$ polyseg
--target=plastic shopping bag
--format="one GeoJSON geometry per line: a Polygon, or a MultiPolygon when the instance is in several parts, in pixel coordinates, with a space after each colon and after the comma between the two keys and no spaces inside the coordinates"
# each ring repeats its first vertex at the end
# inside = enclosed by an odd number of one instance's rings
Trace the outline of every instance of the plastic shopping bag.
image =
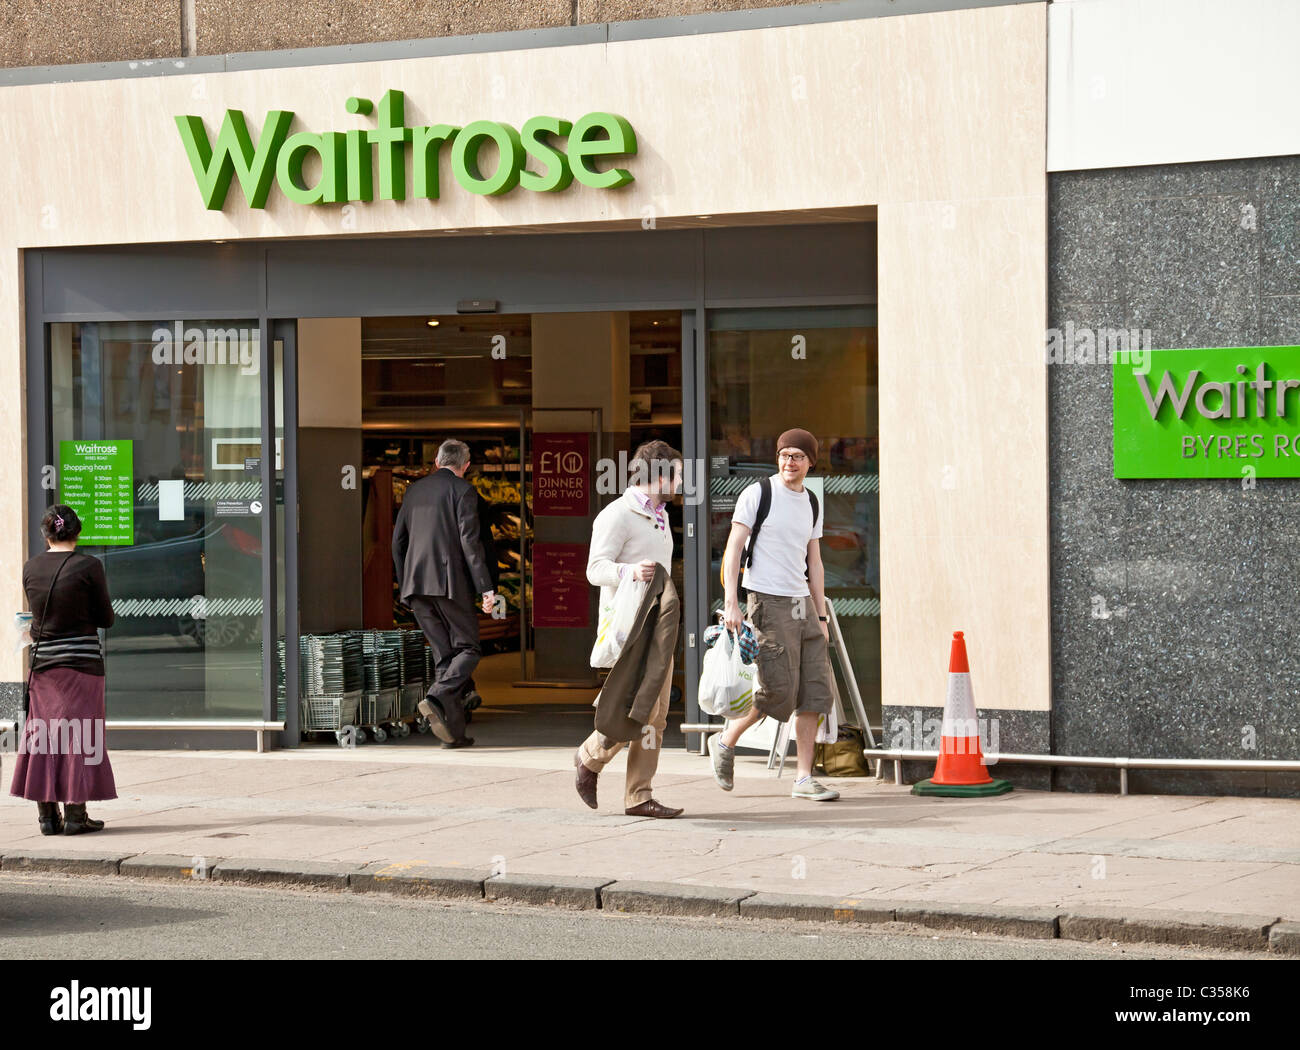
{"type": "Polygon", "coordinates": [[[744,664],[738,641],[734,632],[725,631],[704,655],[698,697],[700,708],[708,714],[733,719],[744,717],[752,708],[757,664],[744,664]]]}
{"type": "Polygon", "coordinates": [[[30,632],[33,617],[31,612],[20,612],[15,614],[14,625],[15,636],[13,646],[13,652],[18,653],[23,648],[32,644],[32,640],[30,632]]]}
{"type": "Polygon", "coordinates": [[[590,665],[595,668],[608,668],[614,665],[635,624],[636,615],[645,593],[647,582],[634,580],[630,571],[620,582],[610,602],[601,604],[597,637],[590,656],[590,665]]]}
{"type": "Polygon", "coordinates": [[[838,722],[834,704],[830,711],[830,713],[818,716],[817,732],[814,742],[828,744],[836,742],[838,738],[838,722]]]}

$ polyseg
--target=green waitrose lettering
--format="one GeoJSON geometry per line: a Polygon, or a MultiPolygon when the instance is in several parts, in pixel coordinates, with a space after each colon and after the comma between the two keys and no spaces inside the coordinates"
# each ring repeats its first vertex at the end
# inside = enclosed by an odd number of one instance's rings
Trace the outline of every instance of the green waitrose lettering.
{"type": "Polygon", "coordinates": [[[574,181],[596,189],[613,189],[630,183],[634,177],[625,167],[597,165],[637,155],[637,138],[629,122],[617,114],[591,111],[575,122],[548,116],[531,117],[520,130],[504,122],[480,120],[461,127],[446,124],[406,127],[403,91],[387,90],[376,107],[367,99],[349,98],[345,107],[350,114],[375,115],[375,128],[337,132],[288,134],[294,113],[283,110],[268,110],[257,143],[253,142],[242,110],[227,109],[214,143],[199,116],[177,116],[175,120],[205,206],[212,211],[223,209],[232,180],[237,178],[250,208],[265,208],[273,180],[288,199],[300,204],[334,204],[373,201],[377,174],[379,200],[407,200],[407,153],[411,155],[410,197],[434,200],[440,198],[440,159],[463,190],[488,197],[504,194],[519,186],[534,193],[563,191],[574,181]],[[479,160],[485,143],[494,142],[497,156],[486,168],[479,160]],[[319,174],[309,185],[303,171],[312,156],[318,158],[319,174]]]}

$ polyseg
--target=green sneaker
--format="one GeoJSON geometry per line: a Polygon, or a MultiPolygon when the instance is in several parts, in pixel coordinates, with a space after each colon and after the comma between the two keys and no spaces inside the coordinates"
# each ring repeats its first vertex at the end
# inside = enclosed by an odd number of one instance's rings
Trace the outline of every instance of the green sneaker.
{"type": "Polygon", "coordinates": [[[839,792],[833,789],[826,788],[810,777],[802,782],[796,782],[792,790],[791,798],[799,798],[814,801],[831,801],[839,798],[839,792]]]}
{"type": "Polygon", "coordinates": [[[719,747],[720,739],[720,734],[712,734],[707,739],[707,745],[712,761],[712,766],[715,782],[725,791],[732,791],[734,784],[733,780],[734,762],[734,749],[719,747]]]}

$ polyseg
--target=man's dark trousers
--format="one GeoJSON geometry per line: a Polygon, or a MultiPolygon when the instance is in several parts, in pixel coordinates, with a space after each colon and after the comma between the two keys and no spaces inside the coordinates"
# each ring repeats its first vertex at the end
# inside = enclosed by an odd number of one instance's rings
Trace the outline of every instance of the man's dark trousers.
{"type": "Polygon", "coordinates": [[[454,739],[459,740],[465,736],[465,722],[463,700],[467,685],[480,659],[478,619],[476,609],[463,601],[437,596],[411,595],[406,601],[430,645],[434,656],[434,680],[427,692],[427,698],[441,709],[448,730],[454,739]]]}

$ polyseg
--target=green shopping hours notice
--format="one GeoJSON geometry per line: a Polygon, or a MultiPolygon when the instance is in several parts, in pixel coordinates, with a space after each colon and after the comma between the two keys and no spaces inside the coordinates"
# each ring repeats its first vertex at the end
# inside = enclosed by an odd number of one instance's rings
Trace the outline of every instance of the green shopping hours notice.
{"type": "Polygon", "coordinates": [[[133,545],[134,504],[133,491],[133,459],[132,440],[64,440],[59,443],[60,502],[72,507],[82,520],[81,544],[95,546],[133,545]]]}
{"type": "Polygon", "coordinates": [[[1191,478],[1300,478],[1300,347],[1292,346],[1149,350],[1145,369],[1135,368],[1132,361],[1113,362],[1113,477],[1124,479],[1191,478]]]}

